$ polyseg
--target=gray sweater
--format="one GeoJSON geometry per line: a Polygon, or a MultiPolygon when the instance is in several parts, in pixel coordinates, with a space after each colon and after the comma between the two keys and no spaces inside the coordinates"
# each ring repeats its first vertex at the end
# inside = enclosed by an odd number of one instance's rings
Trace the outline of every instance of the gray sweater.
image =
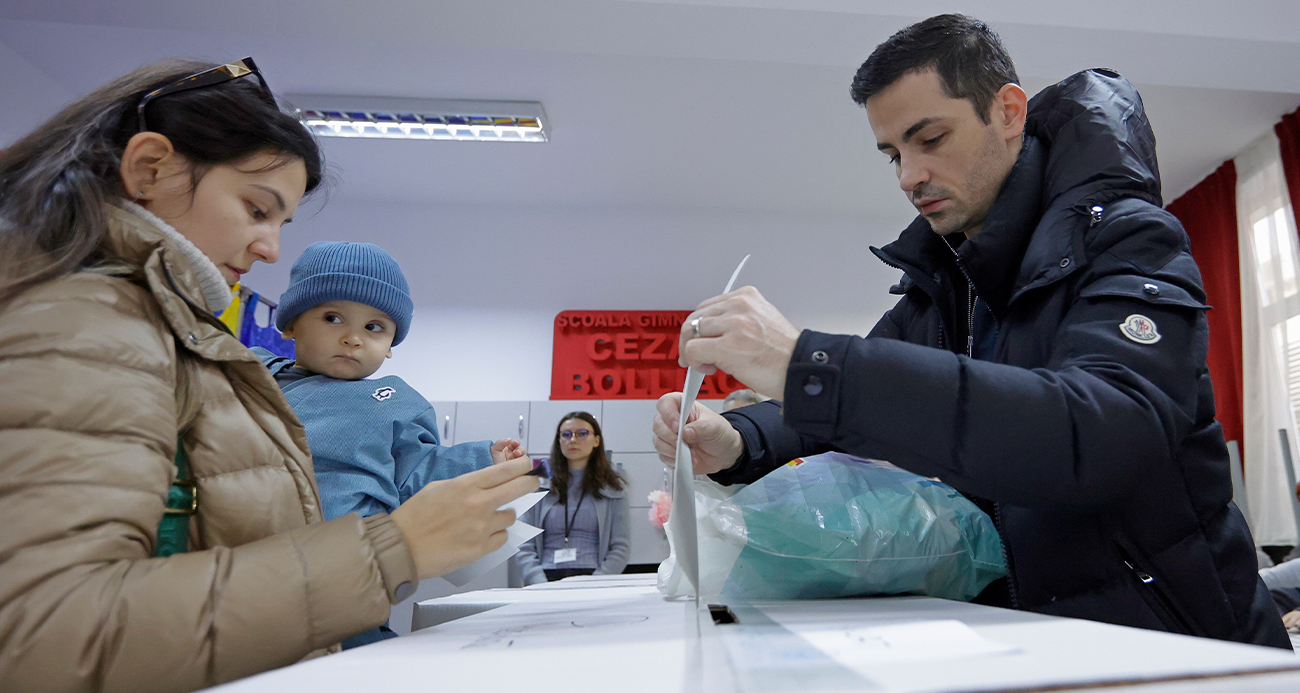
{"type": "MultiPolygon", "coordinates": [[[[630,549],[630,511],[625,492],[603,489],[604,498],[589,497],[584,503],[595,503],[598,528],[597,561],[599,565],[594,575],[620,574],[627,565],[630,549]]],[[[525,585],[543,583],[547,581],[542,565],[544,533],[521,544],[513,559],[520,570],[525,585]]],[[[523,514],[521,521],[540,528],[544,519],[553,507],[559,503],[556,493],[548,493],[543,499],[523,514]]]]}

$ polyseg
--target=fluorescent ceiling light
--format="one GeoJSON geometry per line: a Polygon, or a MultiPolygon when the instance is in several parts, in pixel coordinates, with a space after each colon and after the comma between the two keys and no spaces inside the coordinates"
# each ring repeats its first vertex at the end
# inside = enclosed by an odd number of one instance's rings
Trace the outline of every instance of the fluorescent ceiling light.
{"type": "Polygon", "coordinates": [[[548,138],[545,114],[540,103],[508,101],[435,100],[313,95],[290,95],[285,99],[297,108],[304,125],[319,137],[517,142],[545,142],[548,138]]]}

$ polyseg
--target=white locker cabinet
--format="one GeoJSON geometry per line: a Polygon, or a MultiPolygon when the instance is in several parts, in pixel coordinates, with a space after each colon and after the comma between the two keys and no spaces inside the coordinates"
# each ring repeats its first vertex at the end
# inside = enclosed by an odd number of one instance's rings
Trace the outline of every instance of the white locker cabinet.
{"type": "Polygon", "coordinates": [[[659,564],[669,556],[669,547],[664,530],[655,527],[650,523],[647,508],[631,508],[629,564],[659,564]]]}
{"type": "Polygon", "coordinates": [[[456,407],[455,440],[457,444],[466,442],[510,438],[520,440],[526,440],[528,429],[529,402],[525,401],[514,402],[459,402],[456,407]]]}
{"type": "Polygon", "coordinates": [[[620,453],[640,452],[654,452],[651,428],[657,400],[605,400],[603,410],[604,416],[602,422],[607,450],[620,453]]]}
{"type": "Polygon", "coordinates": [[[665,468],[655,453],[617,453],[614,460],[622,466],[623,473],[628,482],[625,488],[630,508],[644,508],[649,506],[648,496],[651,491],[664,490],[665,468]]]}
{"type": "Polygon", "coordinates": [[[438,426],[438,433],[441,445],[449,446],[454,444],[455,425],[457,402],[430,402],[434,408],[438,426]]]}
{"type": "MultiPolygon", "coordinates": [[[[529,424],[527,438],[524,442],[530,455],[536,457],[549,455],[556,429],[560,422],[560,417],[575,411],[585,411],[593,415],[603,428],[603,400],[548,400],[529,402],[529,424]]],[[[606,445],[608,451],[608,439],[606,445]]]]}

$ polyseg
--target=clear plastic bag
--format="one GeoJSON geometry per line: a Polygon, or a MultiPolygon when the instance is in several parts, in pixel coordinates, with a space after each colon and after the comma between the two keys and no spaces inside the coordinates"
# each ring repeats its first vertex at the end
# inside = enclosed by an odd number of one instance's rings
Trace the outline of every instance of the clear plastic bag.
{"type": "MultiPolygon", "coordinates": [[[[1001,543],[991,519],[953,488],[884,463],[833,452],[792,461],[745,488],[729,489],[707,480],[696,480],[696,501],[702,594],[757,599],[825,598],[882,594],[917,594],[968,601],[1006,571],[1001,543]]],[[[659,590],[667,596],[685,596],[692,590],[677,565],[674,554],[659,567],[659,590]]]]}

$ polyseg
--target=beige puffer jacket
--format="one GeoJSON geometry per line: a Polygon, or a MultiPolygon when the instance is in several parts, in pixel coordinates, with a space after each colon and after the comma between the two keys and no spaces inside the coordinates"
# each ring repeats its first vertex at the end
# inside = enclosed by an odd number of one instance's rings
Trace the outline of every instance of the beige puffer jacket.
{"type": "Polygon", "coordinates": [[[28,290],[0,309],[0,691],[183,691],[209,686],[298,661],[385,621],[395,595],[416,579],[412,559],[397,527],[386,514],[363,520],[353,515],[323,523],[304,430],[261,362],[212,318],[181,240],[133,213],[113,206],[106,248],[128,268],[119,274],[80,272],[28,290]],[[175,467],[173,460],[179,431],[198,487],[198,512],[190,521],[190,552],[166,558],[150,558],[175,467]]]}

